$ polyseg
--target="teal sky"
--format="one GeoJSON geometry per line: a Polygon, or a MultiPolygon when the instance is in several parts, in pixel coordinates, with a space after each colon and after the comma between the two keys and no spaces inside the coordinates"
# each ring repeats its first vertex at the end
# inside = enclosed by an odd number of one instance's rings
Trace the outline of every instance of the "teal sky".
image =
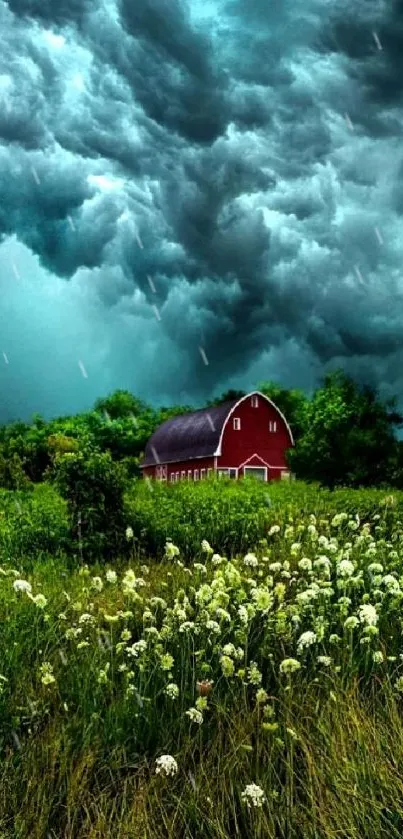
{"type": "Polygon", "coordinates": [[[333,0],[210,0],[204,3],[167,0],[0,0],[0,421],[30,417],[35,410],[47,416],[87,410],[100,395],[125,387],[154,405],[181,402],[197,404],[229,388],[253,389],[262,378],[310,391],[327,370],[340,366],[360,381],[375,385],[384,398],[396,394],[403,405],[402,297],[403,131],[403,0],[333,0]]]}

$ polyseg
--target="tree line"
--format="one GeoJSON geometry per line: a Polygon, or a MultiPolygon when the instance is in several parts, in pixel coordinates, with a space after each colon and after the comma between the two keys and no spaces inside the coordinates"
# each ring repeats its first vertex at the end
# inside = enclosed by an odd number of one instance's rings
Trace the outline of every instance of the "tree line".
{"type": "MultiPolygon", "coordinates": [[[[403,418],[396,409],[397,398],[382,402],[373,388],[359,385],[351,378],[339,370],[326,376],[311,397],[296,389],[286,389],[271,381],[259,383],[255,388],[271,398],[285,416],[293,432],[295,447],[288,452],[287,458],[291,471],[301,480],[318,482],[327,487],[403,486],[403,442],[398,439],[396,432],[403,423],[403,418]]],[[[192,405],[154,408],[126,390],[119,390],[97,401],[92,410],[68,417],[60,417],[47,421],[39,414],[35,414],[29,423],[19,421],[0,426],[0,486],[7,489],[21,489],[52,478],[65,455],[76,456],[80,462],[95,463],[98,455],[106,455],[109,463],[119,463],[119,471],[130,478],[140,477],[141,471],[139,467],[147,441],[158,426],[171,417],[198,409],[192,405]]],[[[210,407],[232,398],[244,396],[246,392],[230,390],[203,406],[210,407]]]]}

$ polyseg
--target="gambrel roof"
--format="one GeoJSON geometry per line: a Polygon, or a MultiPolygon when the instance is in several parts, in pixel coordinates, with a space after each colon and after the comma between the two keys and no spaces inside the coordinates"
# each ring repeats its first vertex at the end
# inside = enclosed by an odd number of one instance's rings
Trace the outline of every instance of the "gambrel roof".
{"type": "Polygon", "coordinates": [[[158,427],[146,445],[144,459],[141,466],[146,466],[162,464],[201,457],[213,456],[217,449],[224,424],[233,407],[238,403],[240,399],[234,399],[217,406],[182,415],[177,416],[168,420],[158,427]]]}

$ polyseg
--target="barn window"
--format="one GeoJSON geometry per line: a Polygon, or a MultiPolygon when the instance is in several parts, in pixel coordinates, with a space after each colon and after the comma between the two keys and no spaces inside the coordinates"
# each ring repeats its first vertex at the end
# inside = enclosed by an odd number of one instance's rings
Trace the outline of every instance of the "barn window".
{"type": "Polygon", "coordinates": [[[229,477],[232,479],[236,479],[237,475],[237,469],[235,468],[230,468],[229,471],[229,477]]]}
{"type": "Polygon", "coordinates": [[[191,480],[192,478],[192,471],[190,468],[188,471],[188,480],[191,480]]]}
{"type": "Polygon", "coordinates": [[[257,408],[258,406],[258,397],[257,395],[253,395],[251,398],[251,405],[253,408],[257,408]]]}
{"type": "Polygon", "coordinates": [[[270,421],[269,424],[269,431],[272,432],[276,432],[277,428],[277,425],[276,421],[270,421]]]}
{"type": "Polygon", "coordinates": [[[287,471],[281,471],[281,479],[284,480],[290,480],[290,473],[287,471]]]}
{"type": "Polygon", "coordinates": [[[221,468],[223,469],[218,469],[218,473],[219,477],[221,477],[228,476],[229,472],[229,469],[225,468],[221,468]]]}
{"type": "Polygon", "coordinates": [[[181,471],[181,478],[184,479],[186,478],[186,470],[182,470],[184,471],[181,471]]]}
{"type": "Polygon", "coordinates": [[[200,476],[201,479],[204,479],[206,475],[206,469],[204,468],[205,469],[201,469],[200,476]]]}
{"type": "Polygon", "coordinates": [[[240,418],[234,418],[233,421],[233,429],[236,430],[240,430],[241,428],[241,422],[240,418]]]}
{"type": "Polygon", "coordinates": [[[179,473],[180,475],[179,471],[177,472],[176,473],[176,481],[179,481],[179,473]]]}
{"type": "Polygon", "coordinates": [[[170,481],[173,482],[175,481],[175,473],[171,473],[170,476],[170,481]]]}
{"type": "Polygon", "coordinates": [[[208,468],[207,472],[208,476],[209,477],[210,477],[213,471],[213,469],[212,468],[208,468]]]}
{"type": "Polygon", "coordinates": [[[194,472],[194,481],[199,480],[199,470],[195,469],[194,472]]]}

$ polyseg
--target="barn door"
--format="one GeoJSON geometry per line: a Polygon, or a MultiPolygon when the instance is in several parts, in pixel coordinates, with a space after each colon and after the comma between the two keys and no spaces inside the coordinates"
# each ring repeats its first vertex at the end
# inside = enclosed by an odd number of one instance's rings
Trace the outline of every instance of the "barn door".
{"type": "Polygon", "coordinates": [[[246,478],[251,476],[259,480],[263,481],[267,481],[267,467],[256,467],[244,466],[244,474],[246,478]]]}

